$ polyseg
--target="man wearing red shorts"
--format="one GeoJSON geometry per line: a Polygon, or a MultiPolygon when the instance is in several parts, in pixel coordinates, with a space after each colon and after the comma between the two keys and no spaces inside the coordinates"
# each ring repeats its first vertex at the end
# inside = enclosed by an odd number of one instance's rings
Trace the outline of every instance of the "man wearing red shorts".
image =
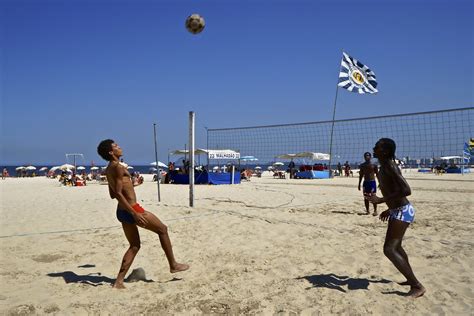
{"type": "Polygon", "coordinates": [[[189,269],[189,265],[179,263],[175,260],[167,228],[155,215],[143,209],[136,201],[136,197],[130,175],[127,169],[120,164],[120,158],[122,155],[122,148],[111,139],[101,141],[98,147],[98,152],[101,157],[109,162],[106,172],[108,183],[109,191],[111,198],[118,200],[117,213],[116,211],[117,219],[121,222],[126,237],[130,244],[129,248],[124,255],[120,269],[113,287],[121,289],[125,288],[123,283],[126,274],[140,248],[140,238],[137,226],[147,229],[159,235],[160,242],[168,261],[171,273],[181,272],[189,269]]]}

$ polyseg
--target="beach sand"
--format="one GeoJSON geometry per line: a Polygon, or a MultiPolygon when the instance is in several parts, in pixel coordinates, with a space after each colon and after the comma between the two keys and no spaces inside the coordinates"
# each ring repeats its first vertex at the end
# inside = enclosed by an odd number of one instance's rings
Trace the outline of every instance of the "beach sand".
{"type": "MultiPolygon", "coordinates": [[[[404,279],[384,255],[382,249],[387,225],[371,215],[362,215],[365,211],[361,193],[357,189],[357,178],[337,178],[329,180],[304,180],[274,179],[269,176],[252,179],[239,185],[195,186],[195,208],[188,207],[188,185],[161,185],[162,203],[157,202],[156,184],[147,176],[145,183],[136,188],[139,203],[167,223],[177,260],[192,265],[189,271],[171,275],[157,235],[140,229],[142,245],[131,269],[144,268],[148,281],[126,282],[127,290],[116,290],[111,287],[128,244],[115,217],[116,201],[109,198],[107,186],[91,183],[85,187],[63,187],[55,180],[40,178],[0,180],[0,254],[0,314],[15,315],[44,314],[72,315],[199,314],[253,314],[306,315],[351,314],[431,315],[435,314],[464,315],[472,314],[474,300],[473,292],[474,240],[473,235],[474,175],[442,175],[408,173],[406,177],[412,188],[411,200],[417,212],[415,222],[406,232],[404,245],[415,273],[428,290],[425,296],[415,300],[402,296],[410,289],[396,284],[404,279]]],[[[387,209],[381,204],[379,211],[387,209]]]]}

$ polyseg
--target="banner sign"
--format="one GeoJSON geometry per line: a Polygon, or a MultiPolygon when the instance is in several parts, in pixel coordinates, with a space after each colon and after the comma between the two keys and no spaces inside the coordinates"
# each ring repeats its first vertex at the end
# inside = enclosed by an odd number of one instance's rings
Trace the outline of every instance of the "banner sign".
{"type": "Polygon", "coordinates": [[[240,159],[240,153],[230,150],[209,150],[208,153],[208,158],[211,159],[240,159]]]}

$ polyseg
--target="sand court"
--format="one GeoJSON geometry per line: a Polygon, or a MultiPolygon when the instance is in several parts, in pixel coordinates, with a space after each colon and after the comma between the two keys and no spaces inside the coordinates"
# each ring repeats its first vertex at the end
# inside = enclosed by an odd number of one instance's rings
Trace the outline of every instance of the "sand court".
{"type": "Polygon", "coordinates": [[[401,296],[409,289],[396,284],[404,279],[384,255],[382,249],[387,225],[371,215],[365,215],[362,193],[357,190],[357,178],[338,178],[330,180],[301,180],[277,179],[267,176],[232,186],[195,186],[195,208],[188,208],[188,187],[179,185],[161,185],[162,202],[157,206],[156,185],[147,178],[144,184],[135,188],[139,203],[146,209],[156,214],[168,227],[177,259],[191,265],[190,271],[171,275],[157,236],[148,231],[140,230],[142,246],[130,270],[141,267],[146,273],[147,281],[129,282],[125,291],[111,289],[121,259],[128,245],[115,214],[116,202],[108,197],[108,186],[93,184],[83,187],[61,187],[56,181],[43,178],[0,180],[1,198],[0,279],[2,286],[0,297],[0,313],[23,314],[140,314],[277,314],[348,313],[356,315],[390,313],[398,315],[443,313],[461,315],[469,315],[473,307],[473,217],[474,175],[436,175],[412,173],[405,174],[413,192],[410,200],[416,208],[416,219],[405,235],[404,247],[409,255],[413,269],[428,291],[424,297],[414,300],[401,296]]]}

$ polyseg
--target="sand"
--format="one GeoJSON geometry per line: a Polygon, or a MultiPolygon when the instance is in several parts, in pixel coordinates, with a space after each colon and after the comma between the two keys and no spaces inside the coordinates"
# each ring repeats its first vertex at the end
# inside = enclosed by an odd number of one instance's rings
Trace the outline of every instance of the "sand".
{"type": "Polygon", "coordinates": [[[142,247],[131,269],[143,268],[147,281],[126,282],[127,290],[116,290],[110,287],[116,276],[122,256],[128,245],[115,214],[116,201],[109,199],[106,185],[91,183],[85,187],[63,187],[55,180],[39,178],[0,180],[0,254],[0,314],[15,315],[42,314],[72,315],[199,314],[240,314],[319,315],[338,314],[363,315],[369,314],[418,315],[446,314],[451,315],[468,315],[472,313],[474,300],[473,292],[474,240],[473,235],[474,175],[442,175],[407,173],[406,177],[414,192],[410,198],[417,211],[415,223],[406,232],[404,245],[415,273],[428,290],[425,296],[415,300],[403,296],[409,289],[396,284],[404,279],[383,254],[382,248],[387,225],[371,215],[365,215],[361,194],[357,189],[357,178],[339,178],[328,180],[304,180],[276,179],[266,176],[237,185],[195,186],[195,208],[188,207],[188,185],[161,185],[162,203],[157,202],[156,184],[147,177],[144,184],[136,188],[139,203],[167,223],[177,260],[192,265],[188,272],[171,275],[157,236],[148,231],[140,230],[142,247]]]}

